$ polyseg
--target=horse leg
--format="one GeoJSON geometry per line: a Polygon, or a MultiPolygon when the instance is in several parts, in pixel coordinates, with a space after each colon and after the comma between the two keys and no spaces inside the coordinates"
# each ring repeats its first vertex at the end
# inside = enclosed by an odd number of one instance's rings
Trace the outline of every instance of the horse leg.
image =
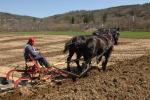
{"type": "Polygon", "coordinates": [[[96,57],[97,67],[100,72],[100,67],[99,69],[98,65],[100,62],[102,58],[102,56],[98,57],[96,57]]]}
{"type": "Polygon", "coordinates": [[[116,38],[115,46],[116,45],[118,44],[118,38],[116,38]]]}
{"type": "Polygon", "coordinates": [[[102,58],[102,56],[98,57],[96,59],[97,64],[99,64],[102,58]]]}
{"type": "Polygon", "coordinates": [[[77,53],[76,63],[79,71],[82,71],[82,69],[79,63],[79,61],[81,57],[81,53],[77,52],[76,55],[77,53]]]}
{"type": "Polygon", "coordinates": [[[80,77],[85,76],[89,75],[88,74],[89,69],[91,68],[91,63],[92,59],[91,56],[92,58],[92,53],[89,51],[87,51],[83,52],[84,63],[83,61],[82,65],[82,69],[83,67],[82,72],[80,75],[80,77]]]}
{"type": "Polygon", "coordinates": [[[113,49],[113,47],[110,47],[108,51],[104,54],[105,58],[105,59],[102,63],[102,70],[105,71],[106,70],[106,66],[110,57],[111,53],[113,49]]]}
{"type": "Polygon", "coordinates": [[[106,66],[108,62],[108,58],[109,57],[105,56],[105,61],[102,62],[102,70],[105,71],[106,70],[106,66]]]}
{"type": "Polygon", "coordinates": [[[119,40],[115,39],[114,40],[114,45],[117,45],[117,41],[119,40]]]}
{"type": "Polygon", "coordinates": [[[90,68],[90,61],[84,61],[86,62],[82,64],[83,70],[81,74],[80,73],[80,77],[84,76],[88,76],[88,72],[90,68]]]}
{"type": "Polygon", "coordinates": [[[71,59],[74,54],[74,52],[69,52],[69,54],[67,60],[67,71],[70,71],[70,63],[71,59]]]}

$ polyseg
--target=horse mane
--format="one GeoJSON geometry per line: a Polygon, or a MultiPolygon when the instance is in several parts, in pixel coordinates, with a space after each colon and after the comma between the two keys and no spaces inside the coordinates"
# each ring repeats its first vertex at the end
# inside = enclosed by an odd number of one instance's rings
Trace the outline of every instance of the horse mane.
{"type": "Polygon", "coordinates": [[[84,44],[86,40],[87,36],[88,37],[92,35],[78,35],[80,36],[75,36],[71,38],[71,39],[66,42],[64,48],[63,53],[65,53],[69,50],[73,50],[78,48],[78,46],[82,46],[82,44],[84,44]]]}

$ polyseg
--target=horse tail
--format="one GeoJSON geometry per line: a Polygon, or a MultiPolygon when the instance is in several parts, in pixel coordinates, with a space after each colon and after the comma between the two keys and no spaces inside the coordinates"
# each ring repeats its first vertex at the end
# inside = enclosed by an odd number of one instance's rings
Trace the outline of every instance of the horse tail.
{"type": "Polygon", "coordinates": [[[70,50],[72,50],[75,45],[76,42],[74,41],[77,41],[77,37],[75,37],[77,36],[73,37],[68,41],[66,42],[64,48],[63,53],[65,53],[70,50]]]}
{"type": "Polygon", "coordinates": [[[67,42],[64,47],[63,53],[66,53],[69,49],[69,42],[67,42]]]}

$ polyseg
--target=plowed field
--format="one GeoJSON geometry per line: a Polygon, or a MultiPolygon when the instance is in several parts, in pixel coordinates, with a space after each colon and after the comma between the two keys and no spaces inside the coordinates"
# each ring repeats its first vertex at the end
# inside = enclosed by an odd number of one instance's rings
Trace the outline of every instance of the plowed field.
{"type": "MultiPolygon", "coordinates": [[[[5,100],[97,100],[114,100],[112,99],[119,100],[149,100],[150,98],[150,44],[150,39],[131,39],[121,38],[119,41],[119,45],[115,46],[113,53],[109,61],[108,67],[106,72],[101,71],[101,72],[95,69],[91,70],[88,77],[83,78],[79,79],[75,82],[72,82],[70,79],[52,83],[48,82],[38,84],[29,89],[25,88],[18,89],[11,93],[4,93],[0,95],[0,99],[5,100]]],[[[29,36],[27,35],[23,36],[19,35],[1,35],[0,44],[1,45],[0,50],[0,64],[1,68],[0,73],[1,76],[5,76],[5,72],[6,72],[13,67],[17,65],[24,65],[23,53],[23,49],[26,42],[29,36]]],[[[65,62],[66,55],[62,53],[63,48],[65,43],[71,36],[48,35],[36,35],[36,47],[40,49],[40,50],[50,63],[54,64],[60,62],[65,62]]],[[[67,66],[64,64],[57,67],[62,67],[67,66]]]]}

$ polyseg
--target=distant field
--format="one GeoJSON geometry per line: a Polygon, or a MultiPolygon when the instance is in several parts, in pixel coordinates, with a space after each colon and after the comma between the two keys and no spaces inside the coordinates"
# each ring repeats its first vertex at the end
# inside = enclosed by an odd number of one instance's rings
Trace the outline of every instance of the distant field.
{"type": "Polygon", "coordinates": [[[120,37],[127,38],[139,38],[143,39],[150,38],[150,32],[121,32],[120,35],[120,37]]]}
{"type": "MultiPolygon", "coordinates": [[[[34,35],[40,34],[55,35],[83,35],[92,34],[89,32],[82,32],[68,31],[51,31],[49,32],[0,32],[0,34],[12,34],[27,35],[31,35],[29,34],[34,35]]],[[[150,32],[121,32],[120,35],[120,37],[125,38],[138,38],[145,39],[150,38],[150,32]]]]}
{"type": "Polygon", "coordinates": [[[83,35],[90,34],[90,32],[85,32],[79,31],[81,32],[75,31],[50,31],[48,32],[0,32],[0,34],[17,34],[21,35],[19,34],[26,35],[31,35],[29,34],[34,35],[40,34],[53,35],[83,35]]]}

